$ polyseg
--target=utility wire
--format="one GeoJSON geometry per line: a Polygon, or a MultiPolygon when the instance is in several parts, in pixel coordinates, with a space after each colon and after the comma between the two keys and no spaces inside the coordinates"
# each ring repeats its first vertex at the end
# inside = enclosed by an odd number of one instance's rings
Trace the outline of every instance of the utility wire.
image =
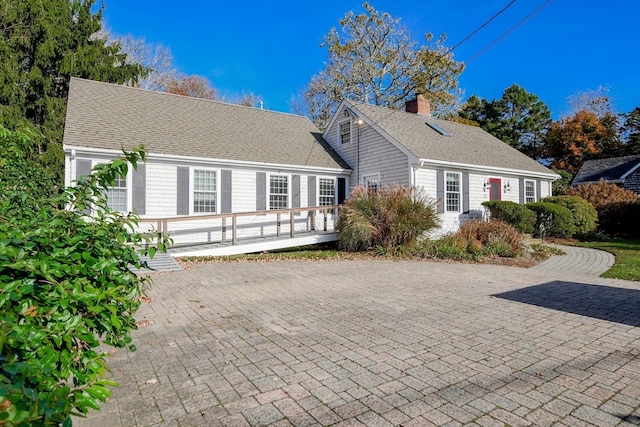
{"type": "Polygon", "coordinates": [[[489,19],[473,31],[458,43],[454,46],[446,51],[442,56],[446,56],[447,55],[460,46],[468,40],[485,27],[497,17],[504,12],[514,4],[517,0],[513,0],[502,9],[495,14],[489,19]]]}
{"type": "Polygon", "coordinates": [[[543,4],[531,12],[522,19],[483,48],[470,57],[465,63],[466,65],[484,53],[515,30],[550,4],[554,0],[546,0],[543,4]]]}

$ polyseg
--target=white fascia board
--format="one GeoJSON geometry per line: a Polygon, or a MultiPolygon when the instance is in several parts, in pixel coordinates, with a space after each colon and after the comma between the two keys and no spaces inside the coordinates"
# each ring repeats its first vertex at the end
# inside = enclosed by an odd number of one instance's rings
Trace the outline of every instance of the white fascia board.
{"type": "Polygon", "coordinates": [[[621,176],[620,181],[623,182],[626,178],[626,177],[632,173],[640,167],[640,160],[636,165],[627,172],[621,176]]]}
{"type": "MultiPolygon", "coordinates": [[[[333,174],[349,175],[352,173],[351,169],[337,168],[317,167],[260,162],[240,161],[224,159],[207,158],[149,153],[146,159],[170,163],[191,164],[197,165],[210,164],[215,164],[217,167],[224,166],[239,168],[265,169],[264,168],[280,170],[313,172],[333,174]]],[[[99,155],[107,157],[118,157],[122,155],[122,151],[105,149],[64,145],[62,150],[72,153],[73,158],[81,154],[90,155],[99,155]]]]}
{"type": "Polygon", "coordinates": [[[351,104],[345,99],[343,99],[337,108],[326,127],[322,135],[325,140],[327,139],[327,135],[340,114],[342,114],[342,112],[345,107],[345,105],[350,108],[351,108],[351,104]]]}
{"type": "Polygon", "coordinates": [[[554,173],[546,173],[523,170],[477,165],[429,159],[420,159],[418,163],[414,166],[416,167],[433,166],[440,167],[444,166],[465,169],[480,172],[499,174],[505,174],[540,178],[549,179],[553,181],[557,180],[560,176],[554,173]]]}

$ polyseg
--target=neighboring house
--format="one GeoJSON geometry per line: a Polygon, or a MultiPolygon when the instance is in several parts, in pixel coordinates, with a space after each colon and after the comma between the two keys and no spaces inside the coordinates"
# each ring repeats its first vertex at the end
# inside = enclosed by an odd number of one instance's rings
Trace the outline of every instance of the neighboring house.
{"type": "Polygon", "coordinates": [[[572,185],[575,186],[585,184],[596,183],[602,180],[613,183],[630,190],[640,195],[640,155],[628,156],[587,161],[583,164],[573,180],[572,185]]]}
{"type": "MultiPolygon", "coordinates": [[[[109,192],[111,208],[121,211],[135,211],[144,219],[249,212],[339,204],[349,195],[350,189],[356,186],[406,185],[419,187],[433,200],[437,200],[442,226],[438,234],[454,231],[467,220],[484,216],[483,200],[509,200],[520,203],[532,202],[551,195],[551,183],[558,175],[477,127],[431,118],[428,103],[420,96],[407,103],[407,112],[343,101],[322,135],[306,117],[80,79],[71,78],[64,139],[66,185],[87,174],[95,164],[118,157],[122,150],[144,145],[148,153],[147,162],[118,181],[109,192]]],[[[296,226],[310,227],[305,212],[297,212],[296,226]]],[[[249,225],[262,223],[265,213],[242,219],[249,225]]]]}
{"type": "Polygon", "coordinates": [[[343,159],[351,166],[354,172],[350,182],[374,187],[391,184],[414,186],[423,189],[430,198],[439,200],[438,211],[441,215],[441,229],[438,234],[454,231],[468,219],[482,217],[486,212],[481,202],[492,200],[507,200],[519,203],[534,202],[551,195],[552,188],[551,184],[558,176],[547,168],[479,128],[455,122],[431,118],[429,102],[420,96],[406,103],[405,112],[366,104],[355,104],[348,101],[343,101],[323,134],[324,138],[343,159]]]}

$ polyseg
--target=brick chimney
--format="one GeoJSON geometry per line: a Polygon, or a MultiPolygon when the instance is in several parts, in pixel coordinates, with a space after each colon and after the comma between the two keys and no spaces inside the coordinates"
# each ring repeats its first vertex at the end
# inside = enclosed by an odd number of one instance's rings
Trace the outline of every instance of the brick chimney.
{"type": "Polygon", "coordinates": [[[421,94],[417,94],[415,98],[405,103],[405,112],[423,115],[430,117],[431,116],[430,101],[426,100],[421,94]]]}

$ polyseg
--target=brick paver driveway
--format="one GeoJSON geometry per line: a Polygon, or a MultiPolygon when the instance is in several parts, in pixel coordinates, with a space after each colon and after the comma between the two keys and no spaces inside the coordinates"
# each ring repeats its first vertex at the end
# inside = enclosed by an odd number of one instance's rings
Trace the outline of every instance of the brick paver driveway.
{"type": "Polygon", "coordinates": [[[536,425],[640,425],[640,286],[635,283],[505,267],[402,261],[339,261],[323,262],[223,263],[199,266],[185,271],[156,274],[150,295],[156,300],[143,306],[139,318],[153,323],[135,332],[136,352],[118,350],[108,361],[120,386],[102,410],[77,423],[82,426],[321,426],[536,425]]]}

